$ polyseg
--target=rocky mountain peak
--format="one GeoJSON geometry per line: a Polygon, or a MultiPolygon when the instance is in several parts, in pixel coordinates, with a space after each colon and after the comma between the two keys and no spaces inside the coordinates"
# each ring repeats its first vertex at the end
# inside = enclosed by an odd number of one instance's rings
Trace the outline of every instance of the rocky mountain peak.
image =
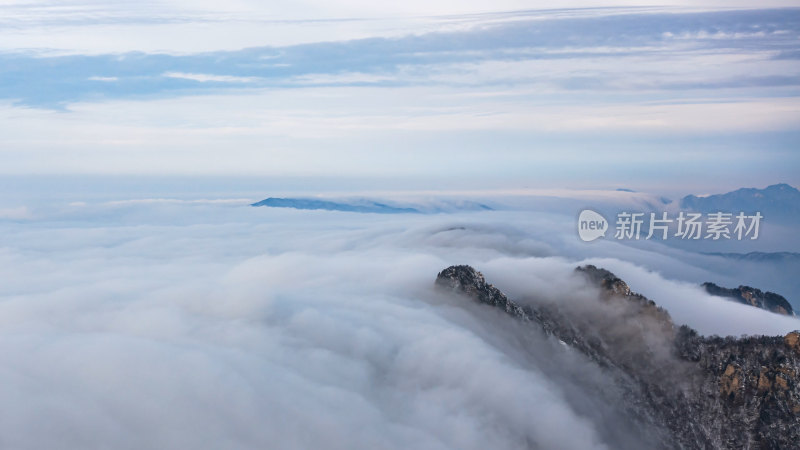
{"type": "Polygon", "coordinates": [[[527,314],[517,305],[512,302],[500,291],[490,284],[486,283],[485,279],[482,273],[467,265],[458,265],[446,268],[437,275],[436,284],[437,286],[466,294],[474,298],[481,303],[501,308],[508,313],[516,316],[524,320],[528,320],[527,314]]]}
{"type": "Polygon", "coordinates": [[[633,293],[626,283],[611,272],[605,269],[599,268],[593,265],[586,265],[575,269],[575,270],[586,275],[589,279],[589,280],[614,294],[626,296],[630,296],[633,293]]]}
{"type": "Polygon", "coordinates": [[[435,285],[463,294],[481,303],[505,310],[511,317],[531,323],[536,329],[576,350],[611,374],[626,398],[626,407],[641,425],[655,431],[656,447],[711,449],[744,448],[776,449],[797,448],[800,437],[800,331],[791,332],[785,336],[705,337],[686,326],[675,327],[667,313],[645,297],[632,291],[626,283],[607,270],[586,265],[575,270],[601,289],[593,313],[579,312],[548,302],[519,305],[486,281],[481,273],[468,266],[452,266],[439,273],[435,285]]]}
{"type": "Polygon", "coordinates": [[[604,300],[615,299],[625,299],[627,313],[640,316],[640,320],[652,320],[656,322],[649,325],[658,327],[671,334],[674,326],[668,312],[644,296],[631,290],[627,283],[608,270],[591,265],[576,267],[575,272],[585,276],[589,282],[601,288],[604,300]]]}
{"type": "Polygon", "coordinates": [[[786,298],[778,294],[769,291],[764,292],[759,289],[748,286],[742,285],[735,289],[725,288],[710,282],[706,282],[701,285],[709,294],[725,298],[740,303],[767,310],[778,314],[789,315],[795,315],[793,308],[786,298]]]}

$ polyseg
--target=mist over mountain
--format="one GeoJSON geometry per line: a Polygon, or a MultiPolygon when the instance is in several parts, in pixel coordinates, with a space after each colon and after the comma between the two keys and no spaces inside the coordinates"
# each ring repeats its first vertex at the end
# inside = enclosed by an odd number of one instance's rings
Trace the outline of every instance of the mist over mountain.
{"type": "Polygon", "coordinates": [[[713,283],[707,282],[702,284],[707,292],[713,295],[728,298],[734,301],[770,311],[779,314],[795,316],[796,315],[790,303],[782,296],[773,292],[763,292],[759,289],[748,286],[740,286],[734,289],[721,287],[713,283]]]}
{"type": "Polygon", "coordinates": [[[497,308],[509,316],[573,349],[608,373],[616,385],[624,394],[616,407],[620,416],[643,432],[639,444],[651,448],[695,448],[699,449],[756,448],[792,448],[800,438],[800,331],[792,331],[784,336],[735,338],[703,337],[688,326],[675,326],[668,312],[643,296],[632,291],[626,283],[607,270],[588,265],[576,268],[576,272],[600,290],[599,295],[588,304],[571,301],[549,302],[538,296],[528,298],[523,307],[486,282],[482,274],[468,266],[451,266],[438,273],[436,285],[446,290],[463,294],[482,304],[497,308]]]}
{"type": "Polygon", "coordinates": [[[378,200],[362,199],[349,199],[335,200],[312,198],[277,198],[271,197],[250,205],[256,207],[268,207],[289,208],[305,210],[321,210],[363,213],[394,214],[425,213],[435,213],[461,211],[479,211],[492,210],[493,208],[484,204],[468,201],[444,201],[428,202],[424,204],[416,204],[378,200]]]}
{"type": "Polygon", "coordinates": [[[759,252],[737,253],[718,253],[710,252],[706,255],[715,256],[741,261],[773,262],[792,263],[796,263],[800,262],[800,253],[792,252],[759,252]]]}
{"type": "Polygon", "coordinates": [[[769,186],[763,189],[751,188],[742,188],[728,193],[703,196],[689,195],[680,199],[679,206],[684,209],[703,213],[726,212],[734,213],[743,212],[750,214],[759,212],[770,220],[791,221],[795,222],[800,221],[800,191],[794,187],[784,183],[769,186]]]}
{"type": "MultiPolygon", "coordinates": [[[[655,242],[579,241],[574,213],[587,205],[634,208],[652,201],[652,194],[605,191],[474,192],[378,195],[367,197],[380,204],[426,210],[472,202],[499,208],[488,210],[452,209],[436,214],[392,214],[284,207],[253,207],[247,191],[215,198],[214,191],[170,196],[111,196],[96,195],[44,201],[15,196],[9,207],[26,207],[27,215],[0,217],[0,259],[5,277],[0,289],[0,409],[0,445],[5,448],[289,448],[361,448],[510,449],[515,448],[626,449],[656,448],[673,439],[672,423],[683,423],[679,417],[662,416],[629,373],[648,373],[649,386],[663,386],[675,373],[663,308],[676,329],[685,324],[699,333],[683,341],[701,360],[690,363],[718,376],[700,379],[703,395],[718,395],[721,381],[746,406],[722,406],[736,420],[752,417],[753,408],[775,415],[784,374],[768,357],[779,341],[759,338],[726,346],[728,335],[784,336],[799,328],[799,319],[712,296],[699,285],[708,280],[723,286],[750,285],[794,298],[782,284],[788,277],[771,262],[743,260],[671,248],[655,242]],[[502,310],[464,301],[431,286],[432,275],[461,261],[479,268],[512,301],[502,310]],[[573,269],[590,264],[607,269],[637,291],[633,310],[605,301],[596,284],[573,269]],[[517,307],[568,313],[571,332],[560,339],[507,315],[517,307]],[[582,341],[620,367],[599,364],[573,344],[582,341]],[[763,374],[771,389],[757,396],[760,373],[757,363],[769,369],[763,374]],[[667,370],[654,373],[636,361],[666,365],[667,370]],[[645,341],[652,352],[620,343],[645,341]],[[52,424],[53,432],[41,433],[41,420],[52,424]]],[[[774,434],[748,423],[729,437],[736,442],[747,434],[773,440],[774,434]]],[[[322,198],[347,204],[361,195],[312,196],[289,193],[274,198],[322,198]]],[[[664,398],[664,405],[686,405],[688,394],[664,398]]],[[[686,435],[715,442],[714,433],[696,429],[686,435]]],[[[694,413],[716,417],[704,405],[691,403],[694,413]]]]}

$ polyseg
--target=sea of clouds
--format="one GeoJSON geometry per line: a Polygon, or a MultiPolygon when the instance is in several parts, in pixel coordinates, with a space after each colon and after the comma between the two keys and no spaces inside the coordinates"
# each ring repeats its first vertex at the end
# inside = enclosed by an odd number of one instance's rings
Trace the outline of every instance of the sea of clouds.
{"type": "Polygon", "coordinates": [[[726,266],[715,267],[654,242],[633,246],[602,240],[588,245],[578,240],[571,208],[508,208],[495,211],[389,215],[250,207],[245,200],[172,199],[102,200],[95,198],[20,208],[1,219],[0,260],[0,447],[20,449],[83,448],[243,449],[248,448],[433,448],[637,448],[647,442],[646,430],[635,430],[614,404],[618,395],[604,373],[574,353],[494,310],[434,290],[436,273],[451,264],[471,264],[511,297],[537,295],[552,301],[580,301],[587,286],[572,273],[577,264],[592,263],[612,270],[635,289],[667,308],[676,322],[689,324],[705,334],[783,333],[800,327],[800,322],[709,296],[698,287],[695,278],[730,277],[726,266]]]}

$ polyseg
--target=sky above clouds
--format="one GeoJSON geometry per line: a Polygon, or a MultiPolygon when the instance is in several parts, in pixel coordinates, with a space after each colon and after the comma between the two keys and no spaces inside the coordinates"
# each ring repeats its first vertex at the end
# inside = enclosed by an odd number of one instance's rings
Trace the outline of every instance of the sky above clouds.
{"type": "Polygon", "coordinates": [[[786,182],[796,184],[800,157],[793,146],[799,136],[800,12],[792,2],[668,2],[655,6],[640,2],[566,2],[557,9],[543,3],[517,1],[483,2],[407,2],[389,5],[358,1],[254,2],[64,2],[8,1],[0,3],[0,153],[2,174],[125,174],[334,177],[422,178],[439,187],[456,186],[479,176],[487,186],[630,187],[664,191],[679,183],[695,192],[786,182]]]}

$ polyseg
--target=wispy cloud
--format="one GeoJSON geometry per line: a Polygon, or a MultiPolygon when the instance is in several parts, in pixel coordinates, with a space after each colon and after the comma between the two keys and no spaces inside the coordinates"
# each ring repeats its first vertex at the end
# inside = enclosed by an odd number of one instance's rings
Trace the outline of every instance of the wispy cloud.
{"type": "Polygon", "coordinates": [[[164,77],[181,79],[195,81],[203,83],[207,82],[228,83],[251,83],[259,79],[255,77],[245,77],[226,75],[218,75],[197,73],[167,72],[163,74],[164,77]]]}
{"type": "Polygon", "coordinates": [[[376,31],[368,39],[330,33],[314,42],[198,52],[121,52],[51,56],[20,50],[0,54],[0,99],[7,99],[1,130],[9,160],[0,171],[19,173],[66,171],[144,171],[319,174],[330,168],[350,174],[428,173],[445,164],[464,176],[467,167],[480,167],[497,177],[522,176],[523,170],[539,179],[550,177],[565,165],[625,172],[652,180],[656,169],[642,169],[651,160],[674,166],[662,176],[682,177],[677,161],[663,156],[679,154],[688,161],[710,165],[715,178],[753,176],[752,164],[767,165],[786,182],[791,163],[799,157],[789,149],[797,131],[800,66],[794,55],[800,35],[800,9],[760,10],[695,10],[652,8],[600,8],[455,15],[444,18],[423,18],[389,36],[376,31]],[[755,147],[772,156],[757,160],[743,149],[755,147]],[[689,146],[699,146],[696,136],[704,136],[703,152],[689,152],[689,146]],[[229,156],[222,162],[216,153],[223,146],[229,156]],[[722,156],[737,151],[738,161],[722,156]],[[46,136],[34,130],[51,129],[46,136]],[[191,148],[191,164],[184,161],[191,148]],[[612,154],[618,163],[607,165],[612,154]]]}
{"type": "Polygon", "coordinates": [[[94,76],[90,76],[87,80],[91,81],[112,82],[117,81],[120,79],[118,77],[114,77],[94,76]]]}
{"type": "Polygon", "coordinates": [[[87,98],[197,93],[204,83],[218,90],[221,84],[279,87],[389,82],[393,85],[419,85],[433,82],[445,85],[483,85],[495,83],[545,86],[551,89],[614,90],[653,96],[652,90],[735,88],[797,88],[800,70],[792,60],[775,59],[795,49],[800,29],[800,10],[784,10],[648,13],[633,11],[572,17],[548,16],[495,23],[490,14],[484,23],[472,24],[468,29],[385,38],[381,37],[280,47],[264,47],[233,51],[179,55],[136,53],[112,55],[44,57],[22,53],[0,54],[4,69],[0,73],[0,96],[32,105],[53,105],[87,98]],[[89,82],[102,79],[116,78],[116,84],[104,86],[89,82]],[[715,65],[701,63],[715,59],[715,65]]]}

